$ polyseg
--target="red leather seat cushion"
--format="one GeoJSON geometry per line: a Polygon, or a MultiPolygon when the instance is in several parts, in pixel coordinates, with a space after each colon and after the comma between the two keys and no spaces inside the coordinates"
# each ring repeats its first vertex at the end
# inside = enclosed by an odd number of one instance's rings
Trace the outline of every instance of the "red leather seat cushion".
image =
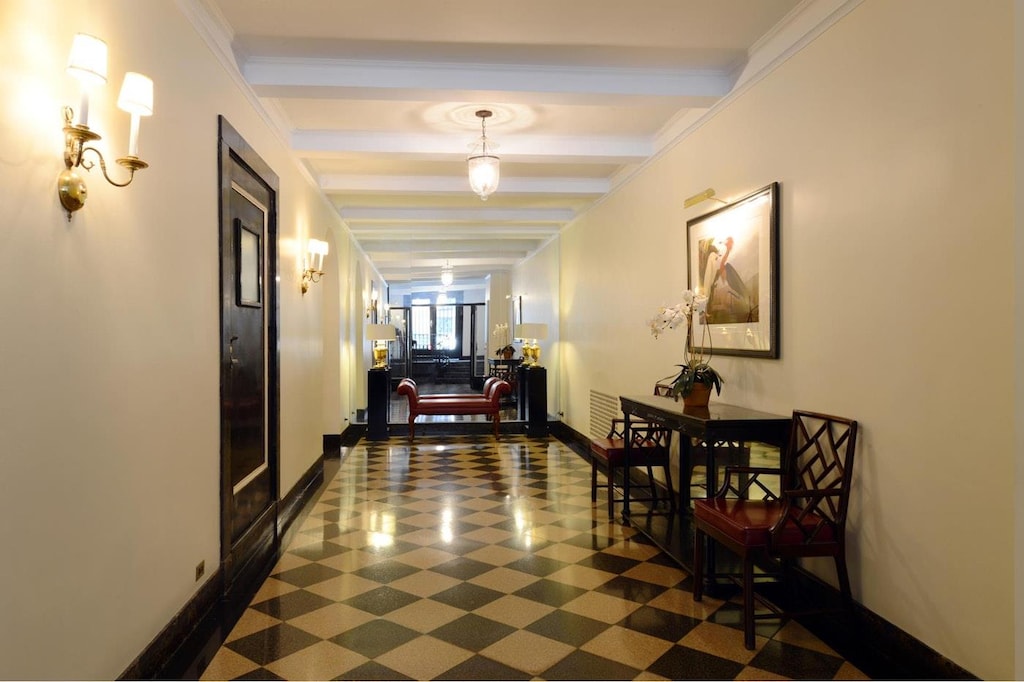
{"type": "MultiPolygon", "coordinates": [[[[622,466],[625,458],[625,447],[623,438],[603,438],[591,440],[591,451],[603,458],[612,466],[622,466]]],[[[638,447],[634,446],[631,450],[631,465],[644,465],[646,459],[664,455],[665,451],[662,446],[655,444],[638,447]]]]}
{"type": "MultiPolygon", "coordinates": [[[[766,547],[769,543],[770,530],[783,514],[783,503],[779,501],[769,501],[717,498],[713,499],[699,499],[694,501],[694,517],[717,529],[738,544],[748,547],[766,547]]],[[[805,535],[797,526],[796,510],[792,510],[790,514],[792,521],[786,523],[778,537],[774,540],[774,546],[797,545],[805,543],[805,535]]],[[[826,524],[815,534],[814,544],[833,542],[832,527],[826,524]]],[[[800,522],[808,533],[812,532],[822,519],[811,512],[800,522]]]]}

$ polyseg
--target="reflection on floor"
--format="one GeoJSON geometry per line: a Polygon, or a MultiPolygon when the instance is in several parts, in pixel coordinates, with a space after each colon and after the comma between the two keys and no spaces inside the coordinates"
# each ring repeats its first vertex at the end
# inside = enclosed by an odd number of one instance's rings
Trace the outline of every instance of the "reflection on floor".
{"type": "Polygon", "coordinates": [[[315,502],[296,537],[204,673],[202,679],[806,679],[863,678],[863,674],[795,623],[763,622],[754,652],[743,648],[738,605],[706,598],[700,605],[691,599],[690,576],[624,526],[608,522],[603,501],[590,502],[589,464],[557,440],[505,435],[497,440],[490,436],[418,437],[414,445],[398,438],[348,448],[337,472],[315,502]]]}

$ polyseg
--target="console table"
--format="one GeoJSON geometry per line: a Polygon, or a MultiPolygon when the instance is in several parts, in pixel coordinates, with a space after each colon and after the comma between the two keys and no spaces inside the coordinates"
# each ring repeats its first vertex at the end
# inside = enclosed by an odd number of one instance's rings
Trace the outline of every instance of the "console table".
{"type": "MultiPolygon", "coordinates": [[[[777,445],[784,450],[788,441],[791,417],[767,413],[747,408],[711,402],[708,408],[689,408],[669,397],[646,395],[642,396],[619,396],[625,423],[626,463],[630,456],[630,420],[659,423],[679,433],[680,472],[692,467],[691,437],[707,443],[706,454],[707,495],[712,497],[718,486],[714,443],[754,441],[777,445]]],[[[689,504],[690,491],[680,489],[679,515],[631,514],[629,501],[630,478],[628,474],[624,478],[624,492],[623,519],[649,538],[660,548],[689,570],[693,568],[693,546],[692,517],[689,504]]],[[[705,552],[708,564],[705,575],[710,577],[715,562],[714,547],[710,545],[705,552]]]]}
{"type": "Polygon", "coordinates": [[[512,390],[504,400],[512,402],[516,401],[519,393],[518,384],[518,370],[522,362],[521,358],[514,359],[488,358],[488,376],[492,376],[509,382],[512,390]]]}

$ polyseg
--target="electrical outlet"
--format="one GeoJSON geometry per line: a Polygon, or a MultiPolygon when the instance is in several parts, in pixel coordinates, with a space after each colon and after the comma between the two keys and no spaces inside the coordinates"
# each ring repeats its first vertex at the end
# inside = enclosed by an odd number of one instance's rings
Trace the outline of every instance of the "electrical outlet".
{"type": "Polygon", "coordinates": [[[205,560],[199,562],[195,569],[195,580],[199,581],[205,573],[205,560]]]}

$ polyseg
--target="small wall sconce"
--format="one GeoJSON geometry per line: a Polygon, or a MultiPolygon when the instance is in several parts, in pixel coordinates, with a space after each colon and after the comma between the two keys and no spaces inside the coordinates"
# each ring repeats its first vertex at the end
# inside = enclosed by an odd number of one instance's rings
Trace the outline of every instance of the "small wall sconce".
{"type": "Polygon", "coordinates": [[[153,115],[153,81],[146,76],[133,72],[126,72],[116,106],[132,115],[128,155],[117,159],[118,164],[129,170],[128,180],[122,183],[116,182],[108,175],[105,160],[99,150],[86,144],[102,138],[88,127],[90,89],[107,82],[107,46],[105,42],[91,35],[79,33],[74,38],[66,71],[80,81],[82,95],[78,123],[73,122],[74,113],[71,107],[64,107],[64,125],[65,143],[64,157],[65,169],[58,177],[58,193],[61,204],[67,212],[69,223],[73,213],[84,206],[87,196],[87,189],[84,180],[75,169],[81,167],[88,171],[95,164],[84,160],[85,153],[92,152],[97,157],[104,177],[112,186],[123,187],[132,182],[135,172],[149,166],[138,157],[139,117],[153,115]]]}
{"type": "Polygon", "coordinates": [[[728,203],[726,201],[719,199],[715,196],[715,191],[713,188],[709,188],[685,199],[683,203],[684,208],[689,208],[706,200],[713,200],[724,204],[728,203]]]}
{"type": "Polygon", "coordinates": [[[366,337],[374,342],[373,349],[374,369],[383,368],[387,366],[388,353],[388,343],[397,337],[395,326],[390,324],[371,324],[366,326],[366,337]]]}
{"type": "Polygon", "coordinates": [[[329,247],[327,242],[315,239],[309,239],[307,246],[307,253],[305,257],[305,268],[302,274],[301,287],[302,294],[305,294],[308,290],[310,283],[318,283],[323,273],[323,265],[324,257],[329,253],[329,247]]]}
{"type": "Polygon", "coordinates": [[[366,310],[366,318],[372,320],[372,322],[376,323],[378,310],[378,292],[371,285],[371,298],[366,310]]]}
{"type": "Polygon", "coordinates": [[[527,366],[539,366],[540,354],[540,350],[537,340],[546,338],[548,330],[547,324],[541,323],[523,323],[515,326],[515,337],[524,341],[522,349],[523,357],[523,364],[527,366]]]}

